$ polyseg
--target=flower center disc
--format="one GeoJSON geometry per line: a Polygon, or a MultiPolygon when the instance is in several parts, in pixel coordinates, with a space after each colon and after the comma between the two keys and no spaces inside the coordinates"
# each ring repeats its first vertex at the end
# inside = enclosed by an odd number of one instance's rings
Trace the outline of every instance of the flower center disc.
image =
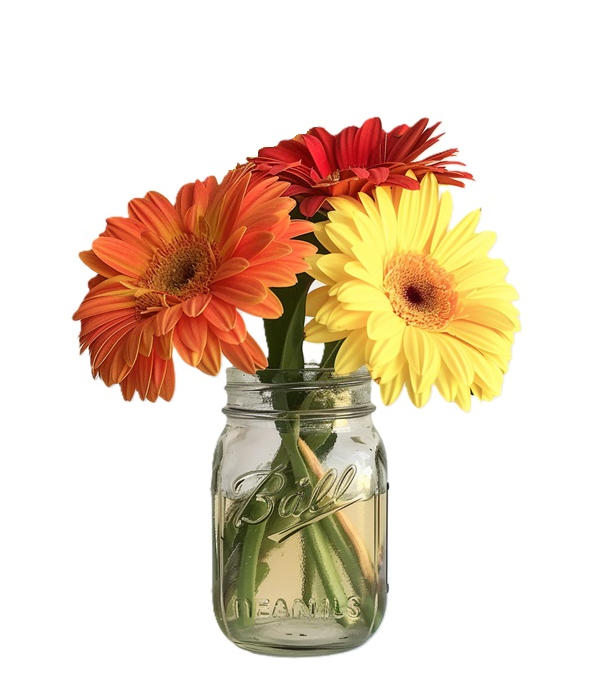
{"type": "Polygon", "coordinates": [[[458,295],[454,289],[453,276],[444,270],[431,256],[418,253],[409,252],[395,255],[387,266],[384,282],[384,286],[394,312],[409,324],[424,329],[434,331],[442,330],[453,320],[458,304],[458,295]]]}
{"type": "Polygon", "coordinates": [[[148,270],[145,280],[146,285],[151,288],[185,300],[201,293],[207,293],[218,267],[218,253],[216,247],[210,241],[198,238],[192,235],[183,235],[176,238],[167,248],[157,252],[148,270]]]}

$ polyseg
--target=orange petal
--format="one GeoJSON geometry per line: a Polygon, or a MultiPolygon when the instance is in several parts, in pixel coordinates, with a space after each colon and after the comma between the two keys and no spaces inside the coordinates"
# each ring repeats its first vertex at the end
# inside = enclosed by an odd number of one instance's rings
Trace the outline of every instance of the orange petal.
{"type": "Polygon", "coordinates": [[[88,251],[82,251],[79,255],[80,259],[93,271],[106,278],[113,277],[116,272],[113,268],[100,259],[94,252],[92,249],[88,251]]]}
{"type": "Polygon", "coordinates": [[[213,280],[215,282],[232,276],[241,273],[249,267],[248,261],[242,257],[234,257],[236,258],[231,258],[222,264],[218,270],[213,280]]]}
{"type": "Polygon", "coordinates": [[[245,323],[241,315],[236,312],[236,317],[234,325],[231,329],[225,330],[219,328],[213,325],[212,328],[213,332],[218,336],[221,341],[231,344],[238,344],[244,341],[247,336],[247,331],[245,323]]]}
{"type": "Polygon", "coordinates": [[[199,207],[203,217],[208,206],[210,193],[216,184],[215,178],[210,178],[204,182],[197,181],[184,185],[177,194],[175,207],[182,221],[183,221],[188,210],[195,205],[199,207]]]}
{"type": "Polygon", "coordinates": [[[136,307],[137,301],[129,296],[124,298],[112,297],[104,297],[88,298],[84,300],[79,308],[73,316],[73,320],[81,320],[91,316],[94,316],[100,313],[104,313],[136,307]]]}
{"type": "Polygon", "coordinates": [[[200,205],[192,205],[187,211],[185,215],[184,224],[185,230],[194,234],[197,236],[206,236],[209,231],[208,225],[204,216],[204,212],[200,205]]]}
{"type": "Polygon", "coordinates": [[[139,221],[152,231],[156,232],[164,239],[169,242],[182,233],[183,227],[183,223],[172,204],[162,195],[156,192],[150,192],[143,198],[138,198],[131,201],[128,208],[130,217],[139,221]]]}
{"type": "Polygon", "coordinates": [[[175,385],[175,380],[174,365],[172,360],[167,363],[165,374],[163,378],[163,382],[161,386],[160,393],[160,397],[167,401],[170,401],[174,393],[175,385]]]}
{"type": "Polygon", "coordinates": [[[190,318],[183,316],[173,331],[173,342],[177,351],[185,362],[193,366],[197,366],[201,359],[206,345],[209,332],[206,320],[201,316],[194,318],[190,318]]]}
{"type": "Polygon", "coordinates": [[[204,310],[203,317],[211,324],[222,330],[227,331],[231,330],[235,326],[237,314],[235,307],[213,296],[211,301],[204,310]]]}
{"type": "Polygon", "coordinates": [[[279,299],[272,290],[268,289],[266,298],[262,302],[241,308],[244,311],[252,315],[268,319],[279,318],[283,313],[283,307],[279,299]]]}
{"type": "Polygon", "coordinates": [[[220,371],[221,361],[221,347],[219,339],[209,331],[205,348],[201,359],[197,366],[202,371],[210,375],[216,375],[220,371]]]}
{"type": "Polygon", "coordinates": [[[240,226],[231,232],[220,241],[220,254],[222,259],[226,260],[234,255],[238,256],[237,249],[238,245],[246,235],[247,227],[245,226],[240,226]]]}
{"type": "Polygon", "coordinates": [[[182,305],[178,304],[169,308],[159,312],[156,317],[156,335],[163,336],[172,330],[179,320],[183,312],[182,305]]]}
{"type": "Polygon", "coordinates": [[[259,231],[252,233],[248,233],[245,235],[236,249],[236,256],[243,258],[249,261],[268,247],[275,239],[274,235],[267,231],[259,231]]]}
{"type": "Polygon", "coordinates": [[[210,302],[212,298],[212,294],[200,294],[183,302],[182,307],[183,311],[187,316],[194,317],[199,316],[210,302]]]}
{"type": "Polygon", "coordinates": [[[93,252],[104,262],[120,273],[136,278],[143,277],[152,259],[151,251],[143,244],[135,245],[119,239],[107,237],[99,237],[93,243],[93,252]]]}
{"type": "Polygon", "coordinates": [[[125,217],[111,217],[106,220],[107,225],[104,235],[123,240],[133,237],[138,239],[141,238],[142,233],[146,231],[146,227],[139,221],[125,217]]]}
{"type": "MultiPolygon", "coordinates": [[[[264,369],[267,365],[267,360],[262,351],[257,355],[254,354],[255,348],[251,343],[247,342],[235,345],[222,342],[221,347],[224,356],[237,368],[247,373],[251,374],[255,373],[257,369],[264,369]]],[[[247,340],[251,340],[250,335],[247,340]]]]}
{"type": "Polygon", "coordinates": [[[264,284],[250,275],[246,271],[221,281],[213,283],[211,290],[213,294],[237,307],[257,304],[263,301],[267,294],[267,290],[264,284]]]}
{"type": "Polygon", "coordinates": [[[93,344],[90,349],[90,359],[92,367],[96,369],[104,362],[113,350],[119,345],[125,344],[130,333],[134,331],[137,325],[136,319],[132,319],[114,327],[108,328],[94,340],[93,344]]]}

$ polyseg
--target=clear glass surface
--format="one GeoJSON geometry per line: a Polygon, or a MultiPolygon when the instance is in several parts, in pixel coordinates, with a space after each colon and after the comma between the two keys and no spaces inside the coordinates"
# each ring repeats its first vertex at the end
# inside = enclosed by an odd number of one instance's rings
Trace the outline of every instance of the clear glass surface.
{"type": "Polygon", "coordinates": [[[255,652],[282,655],[316,655],[348,650],[365,642],[379,627],[385,608],[387,588],[386,565],[387,480],[385,450],[372,421],[371,380],[365,369],[346,376],[319,369],[291,371],[268,370],[257,376],[231,369],[227,370],[227,422],[216,447],[212,482],[214,511],[214,611],[222,631],[237,645],[255,652]]]}

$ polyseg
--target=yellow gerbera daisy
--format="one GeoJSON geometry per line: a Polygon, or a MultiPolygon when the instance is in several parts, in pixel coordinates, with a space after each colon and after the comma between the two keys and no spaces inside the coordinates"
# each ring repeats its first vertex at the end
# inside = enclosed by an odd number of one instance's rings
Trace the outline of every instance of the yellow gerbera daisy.
{"type": "Polygon", "coordinates": [[[469,411],[472,394],[486,401],[500,394],[504,374],[507,370],[515,331],[519,329],[518,313],[512,302],[519,297],[514,288],[505,281],[507,269],[502,261],[487,256],[497,237],[490,231],[475,233],[481,211],[472,212],[453,228],[449,228],[453,203],[449,191],[439,196],[435,175],[424,176],[419,191],[378,186],[370,196],[360,192],[359,200],[347,197],[332,198],[329,220],[317,226],[316,235],[330,254],[310,256],[311,276],[324,284],[308,294],[307,315],[315,317],[306,325],[306,340],[318,343],[345,339],[336,358],[335,369],[342,374],[366,365],[379,386],[384,404],[393,403],[405,386],[413,403],[421,408],[429,399],[434,383],[443,397],[469,411]]]}

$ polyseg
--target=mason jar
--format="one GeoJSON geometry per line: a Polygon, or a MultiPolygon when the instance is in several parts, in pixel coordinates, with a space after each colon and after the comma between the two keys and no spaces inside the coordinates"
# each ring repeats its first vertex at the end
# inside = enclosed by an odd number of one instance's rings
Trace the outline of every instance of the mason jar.
{"type": "Polygon", "coordinates": [[[213,595],[215,616],[224,634],[239,647],[265,654],[299,656],[326,654],[352,649],[366,642],[380,625],[386,605],[386,538],[387,482],[385,449],[372,421],[371,378],[366,368],[344,376],[317,367],[300,370],[266,370],[251,376],[231,367],[226,373],[226,425],[216,445],[212,480],[214,539],[213,595]]]}

